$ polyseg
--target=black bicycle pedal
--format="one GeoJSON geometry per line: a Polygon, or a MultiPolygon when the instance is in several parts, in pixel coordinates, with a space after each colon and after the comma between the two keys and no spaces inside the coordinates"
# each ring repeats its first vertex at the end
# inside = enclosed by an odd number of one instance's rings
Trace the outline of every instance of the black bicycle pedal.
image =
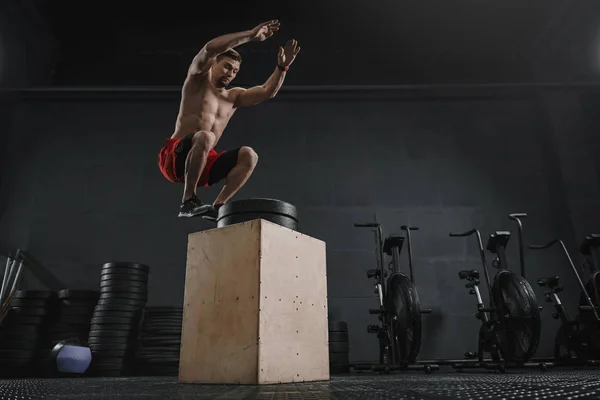
{"type": "Polygon", "coordinates": [[[370,333],[378,333],[380,331],[380,327],[377,325],[369,325],[367,328],[367,332],[370,333]]]}

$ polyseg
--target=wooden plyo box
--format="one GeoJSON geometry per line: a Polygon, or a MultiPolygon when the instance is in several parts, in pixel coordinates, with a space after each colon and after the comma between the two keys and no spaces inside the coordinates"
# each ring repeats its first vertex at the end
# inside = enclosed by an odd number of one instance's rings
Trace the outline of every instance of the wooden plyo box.
{"type": "Polygon", "coordinates": [[[329,380],[328,323],[326,269],[326,247],[325,242],[261,219],[257,219],[233,225],[190,234],[188,244],[179,374],[179,381],[184,383],[241,384],[265,384],[329,380]]]}

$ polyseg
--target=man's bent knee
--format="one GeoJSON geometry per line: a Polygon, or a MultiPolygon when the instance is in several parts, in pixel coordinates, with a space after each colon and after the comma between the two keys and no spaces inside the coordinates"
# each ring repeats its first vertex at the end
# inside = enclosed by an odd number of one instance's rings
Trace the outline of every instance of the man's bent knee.
{"type": "Polygon", "coordinates": [[[252,148],[247,146],[244,146],[240,148],[238,155],[238,162],[247,166],[251,168],[255,167],[258,161],[258,156],[256,152],[252,148]]]}
{"type": "Polygon", "coordinates": [[[216,139],[215,135],[209,131],[200,131],[195,133],[192,139],[192,145],[195,147],[200,148],[205,151],[212,149],[215,143],[216,139]]]}

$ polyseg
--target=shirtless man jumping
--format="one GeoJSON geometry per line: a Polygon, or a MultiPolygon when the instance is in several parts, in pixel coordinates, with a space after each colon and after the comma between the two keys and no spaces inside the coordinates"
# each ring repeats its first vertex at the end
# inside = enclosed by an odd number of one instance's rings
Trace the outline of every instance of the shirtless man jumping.
{"type": "Polygon", "coordinates": [[[184,183],[183,197],[178,217],[190,217],[201,216],[215,221],[219,207],[226,203],[247,181],[257,164],[258,156],[251,147],[243,146],[236,149],[218,152],[214,149],[230,119],[238,107],[252,106],[274,97],[284,82],[286,72],[300,50],[296,40],[289,40],[284,47],[279,47],[277,64],[273,73],[263,85],[245,89],[237,87],[226,89],[240,70],[241,56],[234,48],[249,41],[264,41],[278,31],[280,25],[277,19],[260,24],[251,30],[220,36],[208,42],[193,59],[182,89],[182,98],[174,132],[161,149],[158,156],[159,169],[168,181],[184,183]],[[205,204],[196,195],[197,186],[210,186],[224,179],[226,183],[212,204],[205,204]]]}

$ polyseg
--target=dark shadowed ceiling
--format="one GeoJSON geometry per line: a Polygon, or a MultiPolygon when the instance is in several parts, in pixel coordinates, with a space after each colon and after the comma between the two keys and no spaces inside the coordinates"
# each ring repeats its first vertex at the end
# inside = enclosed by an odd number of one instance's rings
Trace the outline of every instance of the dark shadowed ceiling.
{"type": "Polygon", "coordinates": [[[20,40],[29,40],[28,51],[40,53],[52,66],[49,80],[56,85],[179,85],[191,58],[206,41],[220,34],[247,29],[264,20],[279,18],[283,29],[274,37],[263,43],[252,43],[240,47],[244,61],[238,80],[240,84],[256,84],[267,78],[275,65],[276,47],[291,37],[299,40],[302,50],[288,77],[288,85],[486,83],[581,80],[596,80],[600,67],[597,38],[600,24],[600,0],[383,0],[261,1],[181,1],[143,2],[38,1],[36,7],[24,7],[21,0],[10,0],[11,5],[36,33],[20,36],[20,40]],[[33,45],[34,36],[42,45],[33,45]]]}

